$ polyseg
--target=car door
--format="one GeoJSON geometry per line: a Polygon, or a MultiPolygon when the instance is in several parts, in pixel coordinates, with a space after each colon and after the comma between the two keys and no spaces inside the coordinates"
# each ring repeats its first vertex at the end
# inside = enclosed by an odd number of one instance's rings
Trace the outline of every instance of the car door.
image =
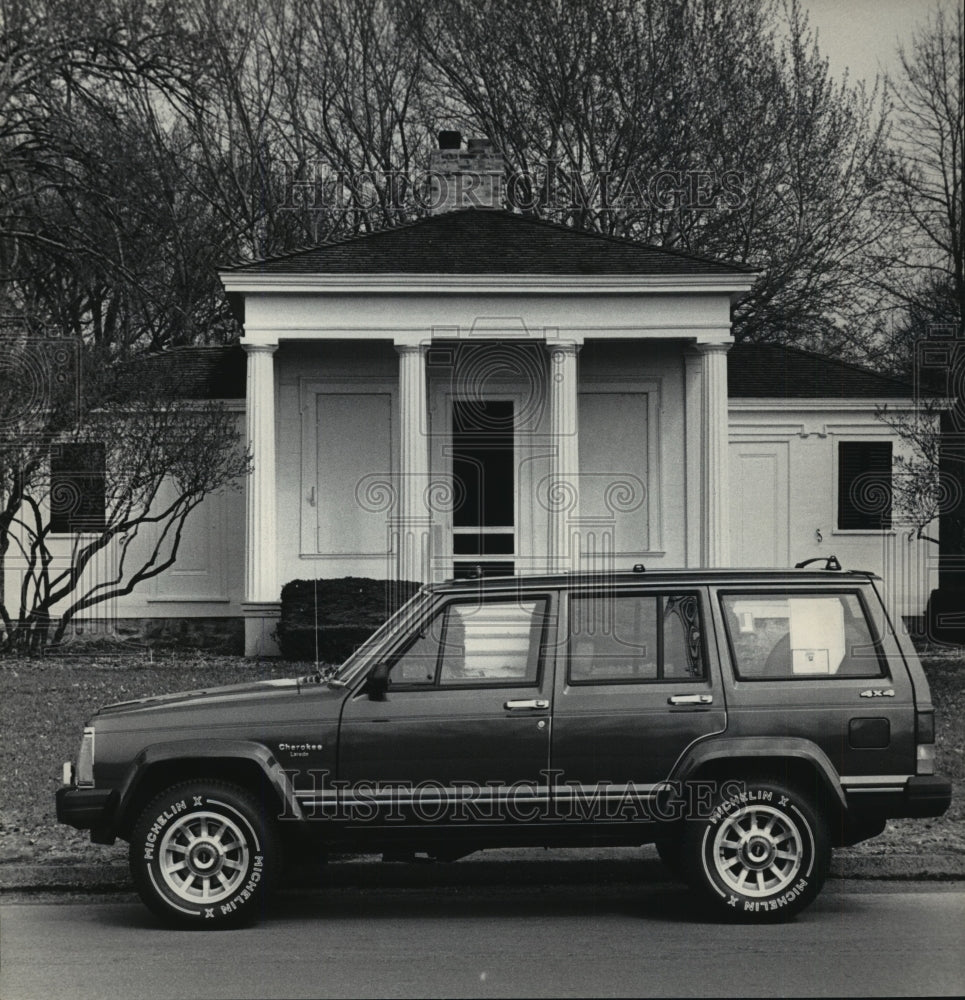
{"type": "Polygon", "coordinates": [[[706,597],[702,589],[630,588],[573,591],[565,607],[566,646],[558,666],[551,757],[559,797],[572,797],[576,788],[586,798],[603,804],[607,797],[621,799],[629,785],[645,796],[669,776],[676,761],[693,742],[725,729],[726,714],[716,657],[708,655],[706,597]]]}
{"type": "Polygon", "coordinates": [[[552,595],[504,593],[484,596],[453,596],[442,601],[429,618],[391,649],[374,671],[388,673],[384,692],[364,683],[345,700],[340,723],[338,775],[345,798],[362,797],[379,811],[376,820],[411,818],[445,822],[448,815],[444,807],[469,800],[495,819],[510,797],[515,802],[536,797],[547,781],[553,668],[546,655],[547,637],[555,610],[552,595]]]}

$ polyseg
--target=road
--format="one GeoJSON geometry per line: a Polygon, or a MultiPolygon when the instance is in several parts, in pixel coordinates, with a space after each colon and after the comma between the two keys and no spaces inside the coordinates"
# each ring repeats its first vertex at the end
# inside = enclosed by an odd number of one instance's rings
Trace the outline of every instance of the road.
{"type": "Polygon", "coordinates": [[[140,904],[127,898],[3,903],[0,996],[5,1000],[291,997],[390,996],[394,997],[689,996],[784,996],[961,995],[965,990],[965,893],[960,885],[831,882],[816,903],[793,924],[770,927],[722,926],[705,922],[686,891],[669,885],[445,885],[428,888],[348,888],[282,893],[260,926],[235,932],[183,932],[160,930],[140,904]]]}

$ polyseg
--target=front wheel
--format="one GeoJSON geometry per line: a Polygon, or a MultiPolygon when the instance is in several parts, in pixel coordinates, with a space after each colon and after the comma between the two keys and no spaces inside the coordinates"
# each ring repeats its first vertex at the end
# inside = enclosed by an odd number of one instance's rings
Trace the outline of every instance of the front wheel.
{"type": "Polygon", "coordinates": [[[208,781],[177,784],[156,797],[145,809],[135,825],[130,842],[130,866],[135,886],[145,905],[168,923],[211,929],[239,926],[257,920],[274,876],[278,858],[273,833],[256,800],[242,788],[222,782],[208,781]]]}
{"type": "Polygon", "coordinates": [[[762,923],[785,921],[809,905],[821,890],[830,864],[830,845],[826,821],[800,792],[775,782],[752,780],[726,783],[709,817],[689,825],[685,850],[688,873],[693,884],[719,914],[733,920],[762,923]]]}

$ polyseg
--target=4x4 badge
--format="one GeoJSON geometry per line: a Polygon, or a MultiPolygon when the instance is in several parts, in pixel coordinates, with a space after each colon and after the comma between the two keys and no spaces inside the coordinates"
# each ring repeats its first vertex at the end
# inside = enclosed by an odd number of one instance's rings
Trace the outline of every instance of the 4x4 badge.
{"type": "Polygon", "coordinates": [[[867,689],[860,692],[860,697],[864,698],[883,697],[895,697],[895,690],[890,688],[888,689],[867,689]]]}

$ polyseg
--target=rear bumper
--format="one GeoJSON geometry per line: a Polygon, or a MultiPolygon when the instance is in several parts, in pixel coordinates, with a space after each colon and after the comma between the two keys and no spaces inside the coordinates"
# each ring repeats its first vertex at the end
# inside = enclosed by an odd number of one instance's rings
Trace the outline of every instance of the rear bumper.
{"type": "Polygon", "coordinates": [[[940,816],[946,812],[951,803],[952,787],[950,781],[939,777],[927,776],[915,776],[908,779],[905,788],[904,797],[906,806],[909,811],[902,815],[916,818],[940,816]]]}
{"type": "Polygon", "coordinates": [[[877,788],[873,786],[845,789],[848,808],[858,817],[865,815],[886,818],[921,818],[936,817],[945,813],[950,806],[952,790],[951,781],[935,776],[912,776],[907,779],[902,787],[877,788]]]}
{"type": "Polygon", "coordinates": [[[76,828],[92,831],[92,839],[96,842],[112,843],[115,838],[111,830],[118,794],[116,789],[81,788],[66,785],[59,788],[56,793],[56,813],[58,821],[76,828]]]}

